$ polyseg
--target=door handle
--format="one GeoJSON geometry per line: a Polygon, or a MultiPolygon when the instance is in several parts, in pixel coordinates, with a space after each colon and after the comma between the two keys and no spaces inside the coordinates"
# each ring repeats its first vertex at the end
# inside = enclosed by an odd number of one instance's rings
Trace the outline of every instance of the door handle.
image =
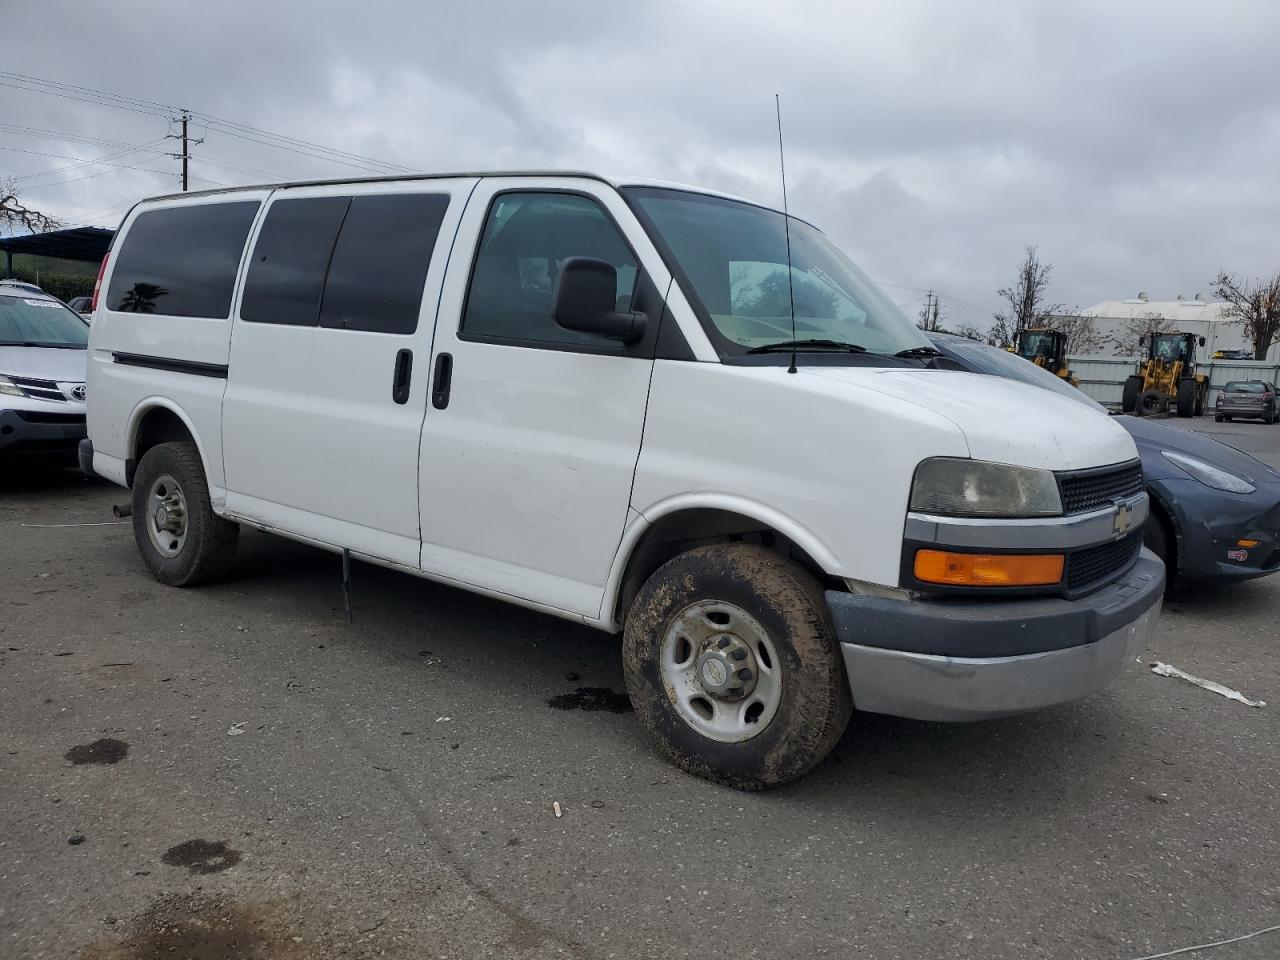
{"type": "Polygon", "coordinates": [[[451,354],[447,353],[441,353],[437,355],[433,379],[432,394],[432,404],[434,408],[443,410],[448,407],[450,396],[451,380],[453,361],[451,354]]]}
{"type": "Polygon", "coordinates": [[[392,397],[395,403],[404,404],[409,400],[410,392],[413,354],[410,349],[400,349],[396,356],[393,380],[392,397]]]}

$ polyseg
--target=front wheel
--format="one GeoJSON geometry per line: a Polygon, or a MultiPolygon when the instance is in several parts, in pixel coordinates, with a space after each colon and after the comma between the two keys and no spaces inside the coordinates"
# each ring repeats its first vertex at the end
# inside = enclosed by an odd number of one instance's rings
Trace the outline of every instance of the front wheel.
{"type": "Polygon", "coordinates": [[[188,442],[169,442],[156,445],[144,454],[135,472],[132,489],[132,525],[138,549],[153,576],[162,583],[173,586],[189,586],[214,579],[226,572],[234,557],[239,531],[239,526],[218,516],[213,512],[201,459],[195,444],[188,442]]]}
{"type": "Polygon", "coordinates": [[[624,636],[624,665],[628,692],[640,720],[664,756],[682,769],[712,781],[746,790],[762,790],[798,778],[824,759],[842,735],[852,713],[852,700],[834,628],[819,583],[798,565],[763,548],[742,544],[718,544],[693,549],[670,560],[648,579],[628,611],[624,636]]]}

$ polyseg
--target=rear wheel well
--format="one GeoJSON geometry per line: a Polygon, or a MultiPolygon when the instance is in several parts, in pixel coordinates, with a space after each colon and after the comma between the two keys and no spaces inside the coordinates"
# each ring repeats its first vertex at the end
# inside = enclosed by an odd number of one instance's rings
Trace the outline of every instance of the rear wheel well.
{"type": "Polygon", "coordinates": [[[783,534],[756,519],[730,511],[707,508],[697,508],[673,513],[659,519],[647,530],[631,551],[621,580],[613,612],[615,619],[621,623],[631,603],[646,580],[667,561],[686,551],[706,544],[738,542],[756,544],[794,561],[814,575],[824,588],[843,587],[843,583],[825,572],[810,555],[783,534]]]}
{"type": "Polygon", "coordinates": [[[136,429],[130,457],[126,460],[126,481],[131,487],[136,466],[148,450],[159,444],[167,442],[194,442],[194,438],[186,424],[176,413],[166,407],[153,407],[144,414],[136,429]]]}

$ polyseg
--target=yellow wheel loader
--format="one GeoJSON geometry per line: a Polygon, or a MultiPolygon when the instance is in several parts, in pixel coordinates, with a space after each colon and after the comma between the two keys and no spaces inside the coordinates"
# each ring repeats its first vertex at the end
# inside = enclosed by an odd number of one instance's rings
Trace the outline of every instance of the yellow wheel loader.
{"type": "Polygon", "coordinates": [[[1188,333],[1163,333],[1143,337],[1139,343],[1146,347],[1147,356],[1141,365],[1140,372],[1126,379],[1123,390],[1122,407],[1124,412],[1147,416],[1168,412],[1170,404],[1174,405],[1177,415],[1184,418],[1202,415],[1207,405],[1209,374],[1197,372],[1196,345],[1204,346],[1205,338],[1188,333]]]}
{"type": "Polygon", "coordinates": [[[1046,328],[1026,328],[1017,335],[1012,351],[1077,387],[1079,383],[1068,368],[1066,356],[1067,342],[1066,334],[1058,330],[1046,328]]]}

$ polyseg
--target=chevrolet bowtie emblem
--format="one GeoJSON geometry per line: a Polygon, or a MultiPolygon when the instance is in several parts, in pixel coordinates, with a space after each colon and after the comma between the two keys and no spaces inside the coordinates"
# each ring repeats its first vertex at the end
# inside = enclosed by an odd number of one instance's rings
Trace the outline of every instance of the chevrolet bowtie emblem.
{"type": "Polygon", "coordinates": [[[1132,525],[1132,510],[1129,505],[1118,503],[1116,506],[1117,510],[1113,522],[1113,535],[1120,536],[1126,533],[1132,525]]]}

